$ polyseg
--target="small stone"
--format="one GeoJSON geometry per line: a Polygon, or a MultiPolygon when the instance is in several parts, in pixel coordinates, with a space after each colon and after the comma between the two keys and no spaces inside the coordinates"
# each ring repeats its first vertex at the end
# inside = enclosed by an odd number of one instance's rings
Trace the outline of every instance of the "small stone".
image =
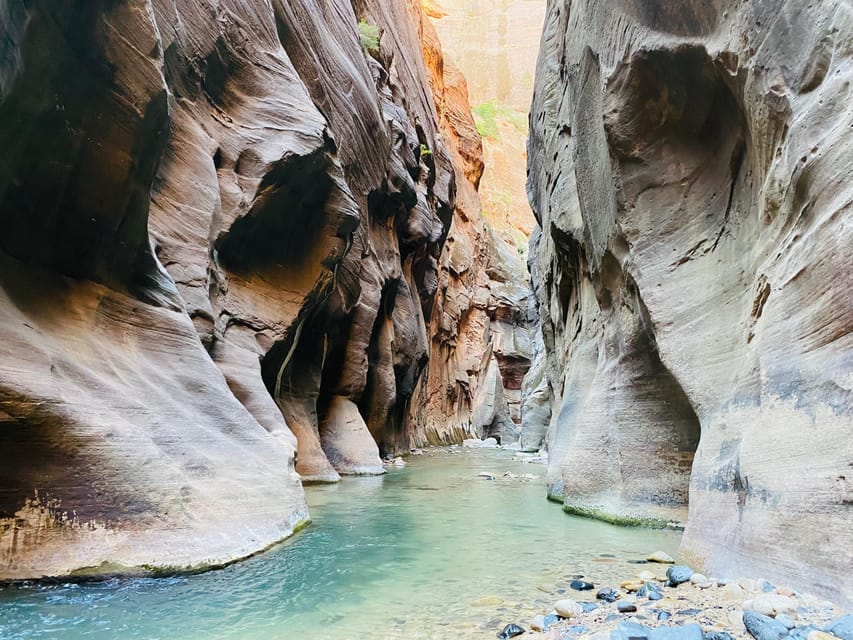
{"type": "Polygon", "coordinates": [[[661,621],[665,621],[670,619],[672,615],[668,612],[664,611],[659,611],[657,615],[657,620],[661,621]]]}
{"type": "Polygon", "coordinates": [[[632,603],[628,601],[618,601],[617,604],[617,610],[621,613],[628,613],[637,611],[637,607],[632,603]]]}
{"type": "Polygon", "coordinates": [[[481,447],[486,448],[498,448],[498,443],[496,439],[492,437],[489,437],[482,441],[481,447]]]}
{"type": "Polygon", "coordinates": [[[643,585],[643,583],[631,580],[625,580],[620,583],[620,588],[625,590],[629,592],[635,592],[639,590],[643,585]]]}
{"type": "Polygon", "coordinates": [[[727,632],[723,631],[710,631],[703,634],[703,640],[734,640],[732,635],[727,632]]]}
{"type": "Polygon", "coordinates": [[[756,581],[751,579],[742,579],[737,582],[743,589],[749,592],[752,592],[756,590],[756,581]]]}
{"type": "Polygon", "coordinates": [[[588,627],[581,625],[575,625],[570,627],[563,632],[563,637],[575,637],[581,635],[587,631],[588,627]]]}
{"type": "Polygon", "coordinates": [[[780,640],[788,634],[788,629],[781,623],[770,617],[754,611],[745,611],[742,617],[746,630],[757,640],[780,640]]]}
{"type": "Polygon", "coordinates": [[[649,637],[649,640],[703,640],[703,635],[701,627],[697,624],[692,624],[682,625],[674,627],[661,627],[654,629],[652,633],[649,637]]]}
{"type": "Polygon", "coordinates": [[[794,591],[788,588],[777,588],[776,593],[783,596],[792,597],[795,595],[794,591]]]}
{"type": "Polygon", "coordinates": [[[550,613],[544,616],[544,631],[548,631],[553,625],[559,622],[559,616],[555,613],[550,613]]]}
{"type": "Polygon", "coordinates": [[[693,573],[691,576],[689,581],[693,584],[697,585],[702,584],[709,583],[708,578],[704,575],[700,573],[693,573]]]}
{"type": "Polygon", "coordinates": [[[545,618],[542,614],[537,615],[531,620],[530,625],[531,629],[535,631],[545,631],[545,618]]]}
{"type": "Polygon", "coordinates": [[[649,597],[650,593],[657,592],[659,593],[660,589],[655,583],[645,582],[640,589],[637,590],[637,597],[649,597]]]}
{"type": "Polygon", "coordinates": [[[813,630],[807,635],[807,640],[839,640],[838,637],[833,634],[818,630],[813,630]]]}
{"type": "Polygon", "coordinates": [[[655,591],[651,591],[650,593],[649,591],[648,599],[651,601],[657,601],[662,599],[663,595],[659,592],[655,591]]]}
{"type": "Polygon", "coordinates": [[[590,590],[594,589],[594,585],[592,583],[581,580],[574,580],[569,584],[570,588],[580,591],[590,590]]]}
{"type": "Polygon", "coordinates": [[[600,589],[596,594],[596,598],[608,602],[613,602],[619,598],[618,592],[614,589],[609,587],[605,587],[600,589]]]}
{"type": "Polygon", "coordinates": [[[505,640],[525,633],[525,630],[518,625],[513,623],[509,623],[496,636],[502,640],[505,640]]]}
{"type": "Polygon", "coordinates": [[[674,565],[667,570],[667,577],[670,586],[676,586],[685,582],[689,581],[694,572],[693,572],[691,568],[685,565],[674,565]]]}
{"type": "Polygon", "coordinates": [[[589,602],[581,602],[577,604],[579,604],[583,610],[584,613],[588,613],[595,610],[599,608],[599,605],[589,602]]]}
{"type": "Polygon", "coordinates": [[[484,471],[479,473],[478,476],[479,477],[485,478],[491,480],[495,480],[495,476],[493,473],[484,471]]]}
{"type": "Polygon", "coordinates": [[[760,589],[765,593],[770,593],[775,591],[775,585],[763,579],[760,583],[760,589]]]}
{"type": "Polygon", "coordinates": [[[853,640],[853,614],[848,614],[841,617],[826,627],[826,631],[844,640],[853,640]]]}
{"type": "Polygon", "coordinates": [[[663,551],[658,550],[646,557],[647,561],[651,562],[667,564],[674,564],[675,560],[668,554],[663,551]]]}
{"type": "Polygon", "coordinates": [[[645,570],[637,574],[637,578],[642,581],[646,582],[647,581],[656,580],[657,578],[653,572],[645,570]]]}
{"type": "Polygon", "coordinates": [[[796,603],[791,599],[787,597],[772,593],[761,593],[751,600],[744,603],[743,608],[746,610],[751,610],[767,616],[774,617],[780,614],[796,615],[796,603]]]}
{"type": "Polygon", "coordinates": [[[612,634],[612,640],[645,640],[651,636],[652,630],[638,623],[631,621],[622,621],[612,634]]]}
{"type": "Polygon", "coordinates": [[[783,614],[776,615],[776,620],[786,626],[787,629],[793,629],[796,625],[794,619],[787,615],[783,614]]]}
{"type": "Polygon", "coordinates": [[[561,599],[554,604],[554,609],[559,617],[570,618],[581,615],[583,611],[582,607],[572,599],[561,599]]]}
{"type": "Polygon", "coordinates": [[[815,625],[810,624],[789,630],[786,640],[807,640],[809,634],[814,631],[819,630],[815,625]]]}
{"type": "Polygon", "coordinates": [[[725,600],[732,601],[742,601],[745,595],[744,589],[738,584],[733,582],[725,585],[723,589],[723,596],[725,600]]]}

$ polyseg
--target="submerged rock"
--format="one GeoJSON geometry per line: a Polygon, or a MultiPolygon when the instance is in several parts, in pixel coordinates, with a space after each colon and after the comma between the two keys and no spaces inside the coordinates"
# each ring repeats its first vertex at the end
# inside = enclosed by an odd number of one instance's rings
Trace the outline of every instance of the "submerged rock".
{"type": "Polygon", "coordinates": [[[610,587],[600,588],[596,594],[596,598],[608,602],[614,602],[620,597],[618,591],[610,587]]]}
{"type": "Polygon", "coordinates": [[[659,563],[670,564],[674,564],[675,560],[668,554],[663,551],[659,550],[650,554],[646,559],[650,562],[659,563]]]}
{"type": "Polygon", "coordinates": [[[586,581],[580,580],[573,580],[570,584],[570,588],[575,590],[582,591],[590,590],[594,589],[594,584],[586,581]]]}
{"type": "Polygon", "coordinates": [[[501,631],[497,633],[497,637],[502,640],[506,640],[508,639],[525,633],[525,630],[518,625],[513,623],[509,623],[501,631]]]}

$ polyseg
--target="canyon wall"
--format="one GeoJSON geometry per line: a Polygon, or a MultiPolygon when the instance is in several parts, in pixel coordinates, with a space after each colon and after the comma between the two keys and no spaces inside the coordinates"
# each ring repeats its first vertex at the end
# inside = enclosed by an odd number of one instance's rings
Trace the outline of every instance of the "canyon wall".
{"type": "Polygon", "coordinates": [[[689,504],[682,555],[718,576],[752,573],[785,580],[849,601],[853,598],[853,440],[853,272],[850,268],[853,149],[853,12],[845,3],[621,0],[610,2],[551,0],[541,45],[531,117],[528,191],[541,229],[534,234],[532,265],[544,342],[525,388],[537,410],[529,428],[547,431],[549,492],[571,512],[641,521],[681,521],[689,504]]]}
{"type": "Polygon", "coordinates": [[[476,187],[482,167],[480,143],[466,104],[442,97],[464,93],[464,79],[443,70],[436,44],[428,71],[421,46],[424,20],[419,3],[370,0],[100,0],[77,5],[36,0],[26,3],[0,1],[0,365],[0,579],[137,570],[168,570],[222,564],[255,552],[285,537],[308,518],[300,481],[337,481],[341,474],[383,473],[381,455],[435,439],[446,441],[505,427],[506,406],[478,425],[454,426],[435,409],[462,386],[461,410],[470,411],[485,391],[499,389],[491,363],[517,355],[492,329],[517,316],[490,287],[488,237],[462,220],[476,215],[476,187]],[[476,307],[478,359],[458,365],[451,339],[431,340],[427,327],[450,326],[476,307]],[[427,428],[413,420],[430,410],[436,424],[427,428]],[[430,83],[444,105],[440,127],[430,83]],[[454,216],[459,182],[464,207],[454,216]]]}

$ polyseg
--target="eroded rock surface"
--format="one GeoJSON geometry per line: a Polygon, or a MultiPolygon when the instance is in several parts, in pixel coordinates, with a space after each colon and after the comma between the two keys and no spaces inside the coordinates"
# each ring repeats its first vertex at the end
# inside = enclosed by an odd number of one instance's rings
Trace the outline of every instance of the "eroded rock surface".
{"type": "MultiPolygon", "coordinates": [[[[421,46],[424,24],[419,3],[364,0],[217,0],[118,0],[72,8],[37,0],[0,4],[0,300],[0,579],[64,574],[87,567],[95,572],[218,564],[248,555],[280,540],[308,518],[300,481],[337,481],[341,474],[382,473],[380,455],[428,440],[425,427],[411,422],[421,408],[426,365],[437,379],[446,379],[453,348],[436,358],[426,328],[445,316],[442,283],[456,257],[444,244],[449,235],[484,255],[486,236],[451,230],[460,180],[466,197],[475,202],[482,152],[466,103],[458,101],[438,119],[430,84],[437,71],[448,92],[465,92],[460,73],[443,70],[437,45],[428,70],[421,46]],[[361,41],[359,20],[375,28],[379,43],[361,41]]],[[[478,356],[523,360],[522,341],[481,336],[478,356]]],[[[505,323],[508,294],[495,291],[477,300],[485,322],[505,323]]],[[[442,441],[468,433],[443,421],[434,428],[442,441]]],[[[484,259],[475,270],[477,286],[489,284],[484,259]]],[[[501,365],[500,371],[517,385],[520,369],[501,365]]],[[[457,305],[460,315],[473,304],[473,293],[457,305]]]]}
{"type": "MultiPolygon", "coordinates": [[[[840,599],[853,599],[850,467],[853,463],[853,376],[853,277],[849,266],[853,124],[851,100],[853,17],[849,6],[833,2],[660,2],[656,1],[570,2],[559,0],[549,3],[531,117],[529,194],[542,231],[534,236],[533,267],[544,347],[529,379],[526,403],[549,393],[551,413],[547,433],[550,491],[574,511],[610,516],[681,520],[689,512],[682,551],[717,576],[748,572],[787,578],[840,599]]],[[[548,415],[539,402],[531,425],[540,430],[548,415]]]]}

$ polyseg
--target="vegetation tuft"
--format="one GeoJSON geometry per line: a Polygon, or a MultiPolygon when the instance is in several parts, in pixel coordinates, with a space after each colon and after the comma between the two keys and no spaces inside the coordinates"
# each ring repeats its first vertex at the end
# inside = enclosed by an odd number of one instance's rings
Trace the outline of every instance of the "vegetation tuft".
{"type": "Polygon", "coordinates": [[[361,43],[363,48],[369,53],[374,55],[379,53],[379,46],[380,34],[378,26],[368,23],[365,19],[361,19],[358,24],[358,30],[361,43]]]}

